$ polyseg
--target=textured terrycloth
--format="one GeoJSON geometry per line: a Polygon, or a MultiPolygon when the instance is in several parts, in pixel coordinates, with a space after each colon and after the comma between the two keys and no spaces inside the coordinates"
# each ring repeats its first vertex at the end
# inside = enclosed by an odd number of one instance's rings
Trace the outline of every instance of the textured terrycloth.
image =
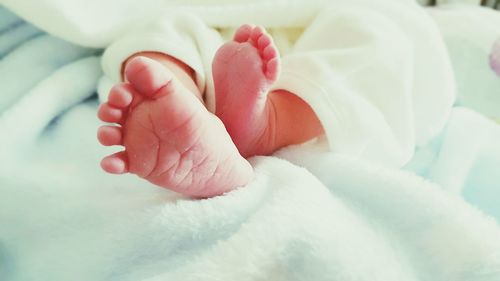
{"type": "MultiPolygon", "coordinates": [[[[384,168],[369,162],[343,157],[326,151],[326,144],[321,141],[280,151],[273,157],[259,157],[252,159],[257,178],[247,186],[222,196],[205,200],[188,200],[132,176],[110,176],[99,170],[98,160],[110,150],[100,147],[95,139],[97,98],[95,88],[101,73],[96,50],[80,48],[34,30],[38,35],[33,38],[23,33],[17,44],[11,43],[0,63],[0,280],[13,281],[48,280],[94,280],[369,280],[496,281],[500,279],[500,239],[499,214],[492,204],[500,199],[498,164],[499,127],[478,114],[464,109],[454,110],[446,130],[434,141],[419,150],[410,169],[442,185],[433,184],[410,172],[384,168]],[[459,158],[460,147],[473,148],[466,157],[459,158]],[[448,183],[456,176],[462,180],[454,185],[448,183]],[[460,135],[462,128],[470,129],[469,135],[460,135]],[[463,160],[463,167],[452,166],[463,160]]],[[[4,43],[1,33],[0,46],[4,43]]]]}

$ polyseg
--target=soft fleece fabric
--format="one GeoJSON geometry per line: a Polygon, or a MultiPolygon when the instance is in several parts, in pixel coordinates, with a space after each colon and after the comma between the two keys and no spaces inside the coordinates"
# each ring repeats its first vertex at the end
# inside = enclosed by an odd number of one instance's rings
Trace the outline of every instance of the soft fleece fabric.
{"type": "Polygon", "coordinates": [[[75,46],[41,32],[4,10],[0,10],[0,42],[2,57],[0,64],[0,133],[0,280],[335,280],[487,280],[500,280],[500,221],[499,198],[500,128],[493,121],[466,108],[452,108],[444,129],[431,140],[420,145],[416,155],[403,172],[356,156],[350,157],[331,152],[330,144],[324,140],[282,150],[273,157],[260,157],[252,159],[257,179],[247,186],[223,196],[205,200],[189,200],[130,176],[110,176],[100,171],[97,161],[111,149],[100,147],[95,139],[97,98],[94,92],[101,76],[99,50],[75,46]]]}

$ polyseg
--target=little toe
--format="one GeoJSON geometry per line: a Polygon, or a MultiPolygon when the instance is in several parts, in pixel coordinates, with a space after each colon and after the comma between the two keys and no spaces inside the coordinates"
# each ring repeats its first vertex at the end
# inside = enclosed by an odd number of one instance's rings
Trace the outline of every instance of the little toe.
{"type": "Polygon", "coordinates": [[[274,58],[270,60],[269,60],[267,64],[266,65],[265,74],[268,80],[269,79],[271,81],[276,81],[278,77],[280,64],[278,58],[274,58]]]}
{"type": "Polygon", "coordinates": [[[101,104],[98,110],[98,118],[103,121],[105,122],[114,123],[120,123],[123,117],[123,111],[110,105],[106,101],[106,103],[101,104]]]}
{"type": "Polygon", "coordinates": [[[123,140],[122,131],[120,127],[112,126],[101,126],[98,130],[97,137],[100,143],[105,146],[120,145],[122,144],[122,138],[123,140]]]}
{"type": "Polygon", "coordinates": [[[128,172],[126,151],[122,151],[108,156],[102,159],[101,164],[102,169],[107,172],[109,173],[116,174],[122,174],[128,172]]]}
{"type": "Polygon", "coordinates": [[[131,85],[127,83],[123,83],[113,86],[113,87],[110,91],[108,98],[108,103],[112,106],[116,108],[120,108],[122,109],[128,107],[131,103],[133,99],[133,96],[135,91],[131,85]]]}
{"type": "Polygon", "coordinates": [[[125,76],[127,79],[138,92],[144,96],[151,98],[156,97],[160,89],[168,89],[174,80],[173,75],[167,68],[158,62],[152,59],[140,56],[138,56],[128,62],[125,68],[125,76]]]}
{"type": "Polygon", "coordinates": [[[248,41],[248,40],[253,29],[253,26],[252,26],[248,24],[243,24],[245,25],[240,26],[235,33],[233,40],[240,43],[248,41]]]}

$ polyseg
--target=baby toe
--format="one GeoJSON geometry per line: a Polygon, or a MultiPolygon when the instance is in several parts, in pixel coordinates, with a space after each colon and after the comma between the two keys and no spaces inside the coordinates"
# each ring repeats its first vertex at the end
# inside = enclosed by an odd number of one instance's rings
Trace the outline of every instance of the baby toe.
{"type": "Polygon", "coordinates": [[[256,26],[252,31],[250,37],[250,38],[254,43],[256,46],[259,39],[264,33],[264,29],[262,27],[258,26],[256,26]]]}
{"type": "Polygon", "coordinates": [[[167,70],[162,64],[152,59],[142,56],[138,56],[128,62],[125,68],[125,76],[135,89],[142,95],[151,98],[161,89],[165,87],[173,78],[172,73],[167,70]]]}
{"type": "Polygon", "coordinates": [[[104,122],[114,123],[118,123],[122,120],[123,116],[123,111],[110,105],[108,104],[110,103],[104,103],[102,104],[101,104],[98,110],[98,118],[104,122]]]}
{"type": "Polygon", "coordinates": [[[278,58],[274,58],[270,60],[269,60],[267,64],[266,65],[265,74],[268,80],[274,81],[277,79],[279,72],[279,66],[280,68],[279,60],[278,58]]]}
{"type": "Polygon", "coordinates": [[[258,48],[262,50],[271,44],[271,40],[270,37],[266,36],[262,36],[258,39],[257,44],[258,48]]]}
{"type": "Polygon", "coordinates": [[[116,108],[120,108],[122,109],[128,107],[131,103],[133,99],[133,96],[135,91],[131,85],[127,83],[123,83],[113,86],[113,87],[110,91],[108,98],[108,103],[112,106],[116,108]]]}
{"type": "Polygon", "coordinates": [[[248,24],[243,24],[245,25],[240,26],[235,33],[233,40],[240,43],[248,41],[248,40],[253,29],[253,26],[252,26],[248,24]]]}
{"type": "Polygon", "coordinates": [[[109,173],[116,174],[122,174],[127,172],[128,170],[126,151],[122,151],[108,156],[102,159],[101,164],[102,169],[107,172],[109,173]]]}
{"type": "Polygon", "coordinates": [[[277,57],[278,55],[278,53],[276,49],[273,45],[268,45],[270,46],[265,47],[262,53],[262,57],[266,60],[270,60],[277,57]]]}
{"type": "Polygon", "coordinates": [[[122,144],[122,130],[120,127],[112,126],[101,126],[98,130],[97,137],[100,143],[105,146],[120,145],[122,144]]]}

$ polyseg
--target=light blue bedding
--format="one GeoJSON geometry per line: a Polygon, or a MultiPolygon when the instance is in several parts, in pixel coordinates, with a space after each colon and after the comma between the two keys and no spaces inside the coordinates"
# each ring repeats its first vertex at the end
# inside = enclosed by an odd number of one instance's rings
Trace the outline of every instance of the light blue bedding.
{"type": "Polygon", "coordinates": [[[347,158],[325,152],[320,142],[284,149],[272,157],[259,157],[252,159],[257,179],[248,186],[223,196],[205,200],[189,200],[128,175],[118,177],[105,174],[99,168],[99,159],[111,151],[98,145],[94,135],[99,124],[95,116],[98,103],[95,92],[100,75],[99,50],[78,47],[41,32],[0,8],[0,212],[0,281],[52,280],[358,280],[499,281],[500,275],[500,126],[467,108],[454,108],[447,127],[434,141],[418,149],[414,158],[403,171],[384,168],[356,159],[347,158]]]}

